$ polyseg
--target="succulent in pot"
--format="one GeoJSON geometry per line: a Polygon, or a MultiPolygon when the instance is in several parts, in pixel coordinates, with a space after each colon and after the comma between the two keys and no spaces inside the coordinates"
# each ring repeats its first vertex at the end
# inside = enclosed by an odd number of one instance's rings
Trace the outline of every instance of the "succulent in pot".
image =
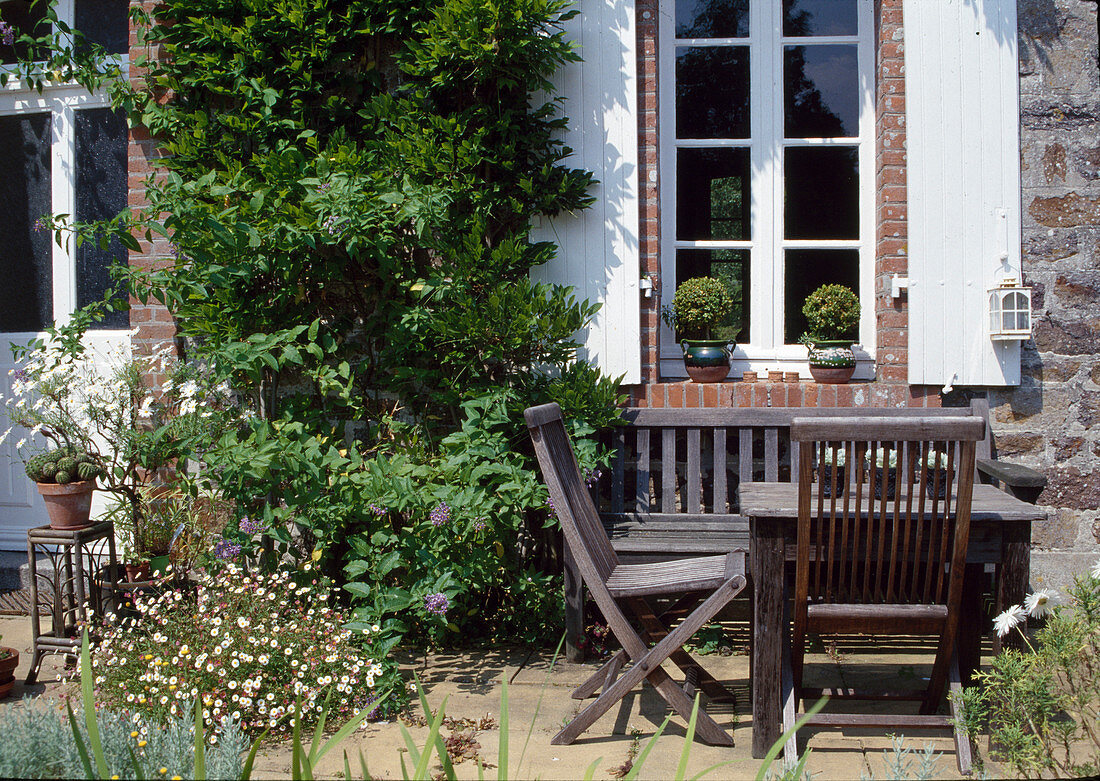
{"type": "Polygon", "coordinates": [[[661,314],[665,322],[679,337],[688,375],[694,382],[720,382],[728,375],[731,355],[736,345],[732,340],[713,338],[713,331],[728,318],[734,307],[733,298],[726,283],[713,277],[693,277],[677,286],[671,306],[665,307],[661,314]]]}
{"type": "Polygon", "coordinates": [[[45,503],[51,527],[58,529],[72,529],[84,527],[90,523],[91,498],[96,486],[96,479],[103,475],[103,468],[95,456],[75,446],[65,445],[36,455],[26,461],[26,474],[34,481],[45,503]]]}
{"type": "Polygon", "coordinates": [[[818,288],[806,298],[802,311],[807,320],[809,331],[799,340],[808,346],[810,373],[818,383],[838,384],[848,382],[854,372],[856,362],[851,347],[858,329],[861,309],[858,297],[850,288],[837,284],[828,284],[818,288]]]}

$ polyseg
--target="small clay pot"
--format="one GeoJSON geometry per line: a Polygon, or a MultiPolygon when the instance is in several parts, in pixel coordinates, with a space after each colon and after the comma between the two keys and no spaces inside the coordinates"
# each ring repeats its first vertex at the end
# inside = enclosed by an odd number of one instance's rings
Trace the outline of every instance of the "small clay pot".
{"type": "Polygon", "coordinates": [[[7,697],[10,693],[14,685],[15,671],[19,663],[19,654],[18,650],[8,647],[0,647],[0,652],[8,652],[4,658],[0,658],[0,699],[7,697]]]}
{"type": "Polygon", "coordinates": [[[742,373],[742,381],[747,382],[756,382],[758,379],[758,373],[755,371],[747,370],[742,373]]]}
{"type": "Polygon", "coordinates": [[[796,370],[791,372],[784,372],[783,378],[785,383],[797,383],[800,379],[799,374],[796,370]]]}
{"type": "Polygon", "coordinates": [[[784,373],[780,370],[769,370],[768,373],[768,382],[784,382],[784,373]]]}
{"type": "Polygon", "coordinates": [[[92,495],[96,485],[94,480],[90,480],[65,484],[45,483],[36,483],[39,492],[42,496],[47,510],[51,528],[62,530],[79,529],[90,525],[90,519],[92,495]]]}

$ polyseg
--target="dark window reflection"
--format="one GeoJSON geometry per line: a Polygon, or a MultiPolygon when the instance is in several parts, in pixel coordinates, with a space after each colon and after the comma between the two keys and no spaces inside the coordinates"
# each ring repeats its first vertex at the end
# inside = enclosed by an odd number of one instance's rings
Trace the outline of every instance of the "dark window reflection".
{"type": "Polygon", "coordinates": [[[0,278],[5,283],[0,286],[0,332],[37,332],[53,321],[52,244],[50,232],[35,229],[36,220],[51,212],[51,123],[49,114],[43,114],[0,117],[0,202],[5,205],[3,217],[0,221],[0,278]]]}
{"type": "MultiPolygon", "coordinates": [[[[127,130],[124,116],[108,108],[76,111],[76,219],[83,222],[109,219],[125,208],[127,201],[127,130]]],[[[77,291],[77,305],[82,307],[103,299],[107,290],[113,287],[110,276],[110,267],[117,262],[126,263],[127,253],[117,240],[112,240],[106,249],[101,249],[97,242],[84,242],[76,251],[77,291]]],[[[97,326],[108,328],[128,328],[128,311],[109,312],[97,326]]]]}
{"type": "MultiPolygon", "coordinates": [[[[843,284],[859,294],[859,254],[857,250],[805,249],[790,249],[785,251],[784,318],[785,343],[794,344],[806,331],[807,325],[802,309],[806,297],[820,286],[826,284],[843,284]]],[[[853,340],[858,339],[858,334],[849,334],[853,340]]]]}
{"type": "MultiPolygon", "coordinates": [[[[49,32],[49,25],[43,21],[45,17],[45,5],[42,1],[33,6],[26,0],[10,0],[6,2],[0,2],[0,18],[8,25],[13,28],[13,34],[16,40],[22,35],[27,34],[38,36],[49,32]]],[[[0,39],[0,62],[7,64],[14,63],[26,54],[26,46],[16,42],[11,46],[5,44],[0,39]]]]}
{"type": "Polygon", "coordinates": [[[676,0],[675,8],[676,18],[676,38],[746,37],[749,35],[749,0],[676,0]]]}
{"type": "Polygon", "coordinates": [[[129,38],[128,3],[117,0],[75,0],[75,26],[90,40],[104,47],[108,52],[119,54],[128,52],[129,38]]]}
{"type": "Polygon", "coordinates": [[[793,147],[785,149],[785,209],[784,213],[785,239],[859,239],[858,155],[855,147],[818,147],[793,147]]]}
{"type": "Polygon", "coordinates": [[[785,136],[789,138],[825,137],[854,137],[858,135],[859,99],[857,53],[855,45],[823,45],[819,46],[788,46],[784,52],[785,136]]]}
{"type": "Polygon", "coordinates": [[[677,149],[677,240],[703,240],[710,239],[747,240],[750,236],[750,170],[748,149],[740,148],[718,149],[677,149]]]}
{"type": "Polygon", "coordinates": [[[748,138],[750,133],[749,122],[749,47],[678,48],[676,59],[676,118],[677,138],[748,138]]]}
{"type": "Polygon", "coordinates": [[[732,340],[742,344],[749,342],[749,289],[750,251],[741,249],[723,249],[713,250],[679,249],[676,255],[677,265],[676,276],[678,284],[695,277],[710,276],[724,281],[728,287],[735,304],[729,315],[718,327],[712,330],[712,338],[732,340]]]}
{"type": "Polygon", "coordinates": [[[820,36],[857,35],[857,0],[784,0],[784,11],[783,32],[784,36],[820,36]]]}

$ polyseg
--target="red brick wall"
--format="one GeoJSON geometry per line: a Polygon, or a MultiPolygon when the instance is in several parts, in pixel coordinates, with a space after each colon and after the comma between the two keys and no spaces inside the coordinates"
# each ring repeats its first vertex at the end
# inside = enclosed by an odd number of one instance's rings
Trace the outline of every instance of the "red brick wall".
{"type": "MultiPolygon", "coordinates": [[[[134,353],[147,355],[166,344],[174,344],[176,330],[172,317],[166,308],[153,301],[143,304],[136,299],[131,299],[130,323],[138,331],[132,338],[134,353]]],[[[128,150],[128,204],[134,211],[141,211],[147,204],[145,182],[153,167],[153,161],[161,154],[155,141],[144,128],[136,127],[130,130],[128,150]]],[[[152,242],[139,238],[141,252],[129,252],[130,267],[147,268],[162,267],[173,262],[172,245],[168,239],[157,237],[152,242]]],[[[151,56],[149,46],[139,46],[136,30],[132,28],[130,36],[130,58],[132,63],[138,55],[151,56]]],[[[131,64],[130,76],[132,83],[140,82],[145,70],[131,64]]],[[[157,4],[151,0],[133,0],[131,5],[142,6],[148,11],[157,4]]]]}
{"type": "MultiPolygon", "coordinates": [[[[659,376],[658,296],[642,301],[642,385],[627,388],[632,405],[660,407],[733,406],[940,406],[939,389],[907,385],[907,298],[893,299],[890,294],[892,274],[907,275],[907,238],[904,65],[902,0],[877,0],[875,15],[876,37],[876,257],[875,261],[876,381],[843,385],[822,385],[806,380],[797,383],[728,381],[707,386],[688,382],[661,382],[659,376]]],[[[657,29],[655,0],[637,0],[639,95],[639,144],[640,178],[643,195],[641,206],[641,273],[660,273],[659,236],[657,105],[657,29]]]]}

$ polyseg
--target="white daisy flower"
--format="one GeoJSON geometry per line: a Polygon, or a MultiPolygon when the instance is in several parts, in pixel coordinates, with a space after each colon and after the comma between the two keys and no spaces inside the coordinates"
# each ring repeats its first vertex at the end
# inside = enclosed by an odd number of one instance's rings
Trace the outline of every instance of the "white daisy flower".
{"type": "Polygon", "coordinates": [[[1057,592],[1051,590],[1043,589],[1029,594],[1025,601],[1025,606],[1029,615],[1035,618],[1042,618],[1049,614],[1056,605],[1060,604],[1060,598],[1057,592]]]}
{"type": "Polygon", "coordinates": [[[1022,623],[1027,616],[1027,611],[1020,605],[1014,605],[994,618],[994,628],[997,633],[998,637],[1004,637],[1015,627],[1022,623]]]}

